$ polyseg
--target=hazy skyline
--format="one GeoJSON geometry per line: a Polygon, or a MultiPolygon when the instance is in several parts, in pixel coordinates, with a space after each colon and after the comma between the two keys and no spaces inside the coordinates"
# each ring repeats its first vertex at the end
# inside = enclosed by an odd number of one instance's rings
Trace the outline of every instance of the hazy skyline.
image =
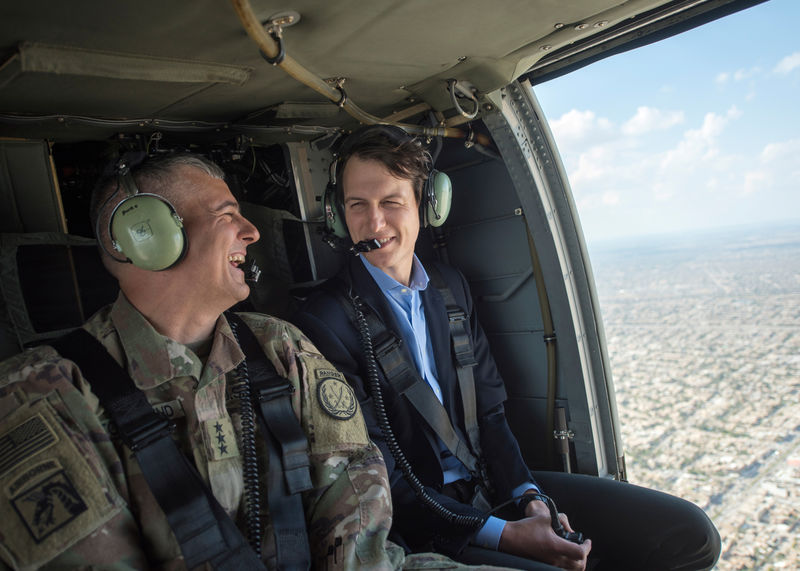
{"type": "Polygon", "coordinates": [[[800,119],[795,107],[800,99],[800,45],[795,28],[800,18],[800,3],[795,0],[772,0],[654,44],[597,62],[573,73],[534,87],[549,122],[570,180],[587,243],[622,237],[701,230],[743,224],[800,221],[800,119]]]}

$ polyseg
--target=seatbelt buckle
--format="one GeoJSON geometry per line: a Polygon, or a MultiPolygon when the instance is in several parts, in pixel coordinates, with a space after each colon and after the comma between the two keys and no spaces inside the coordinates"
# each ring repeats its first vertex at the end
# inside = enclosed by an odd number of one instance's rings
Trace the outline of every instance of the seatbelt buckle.
{"type": "Polygon", "coordinates": [[[138,426],[132,427],[128,426],[126,431],[119,430],[127,445],[133,452],[137,452],[159,440],[170,435],[175,429],[175,423],[170,421],[155,414],[138,426]]]}
{"type": "Polygon", "coordinates": [[[459,308],[457,309],[448,309],[448,318],[449,322],[453,323],[462,321],[466,321],[467,317],[466,313],[459,308]]]}
{"type": "Polygon", "coordinates": [[[157,414],[152,408],[143,392],[135,391],[127,394],[111,403],[108,411],[115,424],[119,434],[123,441],[132,451],[136,452],[171,434],[175,428],[175,424],[164,417],[157,414]]]}
{"type": "Polygon", "coordinates": [[[267,402],[284,396],[291,395],[296,391],[294,387],[288,380],[285,383],[275,384],[267,382],[264,383],[255,381],[252,385],[252,390],[260,402],[267,402]]]}
{"type": "Polygon", "coordinates": [[[379,360],[402,346],[403,340],[393,335],[389,335],[386,339],[376,344],[374,350],[376,358],[379,360]]]}

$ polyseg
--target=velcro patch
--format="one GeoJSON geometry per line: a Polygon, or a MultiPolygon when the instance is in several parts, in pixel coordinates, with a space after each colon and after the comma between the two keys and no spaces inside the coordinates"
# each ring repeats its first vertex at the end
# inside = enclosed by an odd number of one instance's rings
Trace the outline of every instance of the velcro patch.
{"type": "Polygon", "coordinates": [[[77,423],[67,415],[66,407],[57,410],[59,394],[55,391],[50,397],[24,404],[3,420],[1,442],[13,456],[20,456],[19,460],[9,461],[4,455],[2,460],[12,466],[0,476],[0,532],[4,559],[14,568],[39,568],[90,534],[118,513],[124,504],[89,437],[71,432],[77,423]]]}
{"type": "Polygon", "coordinates": [[[337,378],[330,377],[322,379],[318,385],[317,390],[318,401],[323,410],[330,416],[339,420],[347,420],[351,418],[355,415],[357,408],[357,401],[354,393],[351,387],[345,382],[337,378]]]}
{"type": "Polygon", "coordinates": [[[309,406],[303,411],[307,418],[308,436],[312,454],[328,454],[335,451],[352,449],[353,446],[367,446],[369,439],[364,421],[359,411],[360,406],[353,390],[345,380],[343,375],[325,360],[313,358],[302,358],[303,376],[309,380],[308,394],[309,406]]]}
{"type": "Polygon", "coordinates": [[[0,477],[23,460],[46,449],[56,443],[59,439],[41,415],[36,415],[3,434],[0,438],[0,477]]]}
{"type": "Polygon", "coordinates": [[[217,419],[209,420],[203,422],[207,452],[210,460],[221,460],[236,457],[239,453],[232,423],[230,418],[225,417],[217,419]]]}
{"type": "Polygon", "coordinates": [[[335,369],[315,369],[315,375],[318,380],[323,379],[330,378],[334,378],[344,382],[345,380],[345,376],[335,369]]]}
{"type": "Polygon", "coordinates": [[[87,506],[67,475],[62,469],[54,474],[11,498],[11,504],[26,526],[31,536],[37,544],[88,510],[87,506]]]}
{"type": "Polygon", "coordinates": [[[185,413],[182,402],[181,400],[177,399],[170,402],[161,403],[152,405],[153,409],[158,415],[170,420],[185,417],[185,413]]]}
{"type": "Polygon", "coordinates": [[[32,467],[17,477],[6,486],[5,492],[8,497],[15,497],[22,489],[26,488],[36,481],[56,471],[63,470],[62,465],[57,461],[52,459],[48,459],[32,467]]]}

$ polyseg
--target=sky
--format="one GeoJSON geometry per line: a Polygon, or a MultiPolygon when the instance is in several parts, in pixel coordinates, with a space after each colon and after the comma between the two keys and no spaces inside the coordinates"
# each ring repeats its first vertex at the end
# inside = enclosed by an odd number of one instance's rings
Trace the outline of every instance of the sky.
{"type": "Polygon", "coordinates": [[[749,224],[800,223],[800,32],[800,0],[769,0],[764,3],[659,42],[596,62],[565,76],[535,86],[534,91],[546,115],[566,169],[587,243],[645,235],[683,233],[749,224]]]}

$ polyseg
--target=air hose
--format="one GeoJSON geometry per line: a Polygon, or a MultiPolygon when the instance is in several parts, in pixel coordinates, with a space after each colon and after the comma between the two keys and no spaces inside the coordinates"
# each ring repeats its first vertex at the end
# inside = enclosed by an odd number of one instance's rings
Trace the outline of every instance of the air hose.
{"type": "MultiPolygon", "coordinates": [[[[249,0],[230,0],[245,31],[256,44],[263,55],[273,64],[295,79],[333,102],[354,118],[364,124],[386,124],[386,121],[365,111],[349,99],[342,86],[332,85],[313,73],[286,53],[281,40],[266,31],[261,21],[257,18],[249,0]]],[[[442,126],[425,127],[411,124],[392,123],[411,133],[428,137],[443,137],[465,138],[467,134],[463,131],[452,127],[442,126]]],[[[488,137],[480,133],[477,137],[479,143],[485,146],[489,144],[488,137]]]]}

